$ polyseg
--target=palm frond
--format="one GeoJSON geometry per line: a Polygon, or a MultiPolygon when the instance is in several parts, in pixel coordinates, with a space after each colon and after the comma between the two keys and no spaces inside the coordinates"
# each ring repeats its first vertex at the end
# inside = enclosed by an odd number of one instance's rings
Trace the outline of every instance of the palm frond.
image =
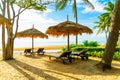
{"type": "Polygon", "coordinates": [[[97,33],[95,34],[98,35],[101,31],[102,30],[99,26],[97,33]]]}
{"type": "Polygon", "coordinates": [[[56,10],[62,10],[67,6],[68,0],[57,0],[56,3],[56,10]]]}
{"type": "Polygon", "coordinates": [[[92,3],[88,0],[83,0],[83,1],[86,5],[92,9],[94,9],[94,7],[92,3]]]}
{"type": "Polygon", "coordinates": [[[113,11],[114,5],[112,2],[108,2],[107,6],[103,8],[105,9],[103,10],[105,10],[110,13],[113,11]]]}

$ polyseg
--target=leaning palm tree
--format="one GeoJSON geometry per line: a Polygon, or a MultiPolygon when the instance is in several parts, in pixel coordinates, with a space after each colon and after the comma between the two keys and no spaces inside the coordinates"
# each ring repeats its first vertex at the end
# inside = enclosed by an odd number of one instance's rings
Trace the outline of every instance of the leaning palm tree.
{"type": "Polygon", "coordinates": [[[113,11],[114,5],[112,2],[108,2],[106,7],[104,7],[104,9],[106,12],[102,14],[99,16],[98,15],[99,21],[97,21],[93,22],[97,25],[93,28],[98,28],[98,30],[97,34],[99,34],[101,32],[105,31],[106,39],[107,41],[107,34],[109,30],[110,22],[111,24],[111,19],[113,11]]]}
{"type": "MultiPolygon", "coordinates": [[[[73,0],[57,0],[56,3],[56,10],[62,10],[66,7],[68,2],[72,2],[73,0]]],[[[73,7],[72,8],[74,15],[74,16],[76,19],[76,25],[78,22],[77,9],[77,7],[76,0],[74,0],[74,1],[72,5],[73,7]]],[[[90,0],[82,0],[85,4],[93,9],[94,9],[94,6],[91,4],[92,3],[88,1],[90,0]]],[[[76,46],[78,43],[78,38],[76,34],[76,46]]]]}
{"type": "Polygon", "coordinates": [[[114,4],[113,15],[112,13],[113,17],[112,15],[112,21],[110,27],[109,34],[106,45],[104,54],[102,60],[103,70],[107,69],[111,69],[111,65],[112,61],[116,46],[118,39],[120,27],[120,9],[119,11],[120,7],[120,0],[115,0],[115,6],[114,4]]]}

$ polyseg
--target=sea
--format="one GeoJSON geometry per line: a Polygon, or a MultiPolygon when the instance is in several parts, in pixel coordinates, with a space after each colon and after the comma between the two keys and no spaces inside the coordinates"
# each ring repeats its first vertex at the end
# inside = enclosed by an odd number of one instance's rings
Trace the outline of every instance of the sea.
{"type": "MultiPolygon", "coordinates": [[[[61,37],[50,37],[47,39],[35,38],[33,39],[34,47],[50,46],[61,45],[67,45],[68,40],[66,36],[65,37],[59,36],[61,37]]],[[[14,48],[21,48],[32,47],[32,38],[16,38],[14,42],[14,48]]],[[[98,38],[94,37],[90,36],[92,37],[88,36],[78,36],[78,44],[82,44],[84,40],[92,41],[96,41],[100,44],[105,44],[105,39],[101,37],[98,38]]],[[[75,44],[76,42],[76,37],[74,36],[70,36],[69,42],[71,43],[69,44],[75,44]]],[[[46,52],[55,52],[60,50],[46,50],[46,52]]],[[[2,47],[2,43],[0,47],[1,49],[2,47]]],[[[16,53],[21,51],[15,51],[16,53]]],[[[0,50],[0,55],[2,53],[0,50]]]]}
{"type": "MultiPolygon", "coordinates": [[[[36,46],[45,46],[60,45],[67,45],[68,40],[66,36],[65,37],[59,36],[61,37],[49,37],[48,39],[34,38],[34,42],[33,40],[34,46],[38,47],[36,46]]],[[[85,40],[92,41],[96,41],[99,43],[97,44],[102,44],[107,43],[104,41],[106,41],[104,37],[90,36],[86,35],[88,36],[83,36],[85,35],[81,36],[78,36],[78,44],[83,44],[84,39],[85,40]]],[[[16,38],[14,43],[14,47],[28,47],[32,46],[32,38],[16,38]]],[[[70,36],[69,41],[70,44],[75,44],[76,42],[76,37],[74,36],[70,36]]]]}

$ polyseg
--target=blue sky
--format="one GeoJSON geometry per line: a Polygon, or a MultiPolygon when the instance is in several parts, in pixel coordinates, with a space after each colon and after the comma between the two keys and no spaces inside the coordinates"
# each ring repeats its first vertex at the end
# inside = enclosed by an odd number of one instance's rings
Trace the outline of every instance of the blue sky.
{"type": "MultiPolygon", "coordinates": [[[[49,26],[54,25],[55,25],[66,20],[66,16],[68,15],[69,16],[69,20],[75,22],[75,17],[74,19],[71,5],[70,3],[65,9],[65,10],[60,11],[56,11],[55,8],[55,7],[53,4],[48,6],[46,11],[42,12],[33,10],[27,10],[20,15],[19,26],[19,31],[21,31],[27,29],[32,28],[32,27],[34,23],[34,27],[39,30],[43,32],[44,34],[45,32],[49,26]]],[[[89,0],[95,7],[95,9],[93,10],[84,5],[84,3],[82,3],[82,0],[77,0],[77,6],[78,16],[78,20],[79,24],[85,25],[92,29],[93,30],[93,34],[90,35],[86,34],[79,35],[79,41],[77,42],[81,43],[85,40],[94,41],[96,41],[100,43],[105,43],[106,39],[105,40],[105,35],[106,34],[102,33],[96,36],[96,31],[98,31],[93,29],[93,28],[95,25],[93,22],[97,21],[98,19],[97,17],[105,11],[103,9],[106,3],[106,2],[111,1],[109,0],[89,0]]],[[[65,37],[60,37],[56,38],[56,37],[49,36],[49,38],[47,39],[41,39],[39,38],[35,39],[35,45],[38,46],[51,45],[55,45],[66,44],[67,40],[67,38],[65,37]]],[[[23,39],[25,38],[16,38],[15,41],[15,47],[21,47],[25,46],[27,47],[31,46],[31,39],[29,38],[23,39]],[[25,45],[22,44],[26,43],[25,44],[25,45]]],[[[70,36],[70,43],[75,43],[75,36],[71,35],[73,36],[70,36]]],[[[18,8],[16,5],[16,12],[18,8]]],[[[113,2],[115,0],[111,0],[113,2]]]]}

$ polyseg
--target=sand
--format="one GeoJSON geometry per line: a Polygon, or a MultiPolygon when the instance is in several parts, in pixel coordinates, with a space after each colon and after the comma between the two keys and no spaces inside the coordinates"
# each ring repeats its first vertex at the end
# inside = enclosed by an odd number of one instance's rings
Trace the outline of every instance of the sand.
{"type": "Polygon", "coordinates": [[[54,58],[53,57],[50,61],[48,56],[46,56],[46,54],[51,54],[49,53],[45,53],[45,55],[38,55],[36,53],[34,56],[28,55],[25,56],[24,53],[14,53],[14,60],[4,61],[2,59],[0,54],[0,80],[120,80],[120,61],[113,61],[112,63],[112,67],[114,67],[110,70],[106,70],[104,73],[102,70],[95,66],[101,60],[100,58],[90,57],[89,56],[89,60],[81,60],[81,58],[77,59],[76,58],[74,62],[73,60],[73,63],[62,64],[61,60],[57,60],[54,58]]]}
{"type": "Polygon", "coordinates": [[[105,72],[101,72],[103,71],[99,69],[94,65],[97,64],[100,60],[100,58],[98,58],[90,57],[89,60],[81,60],[81,58],[77,59],[72,63],[62,64],[63,63],[59,60],[54,59],[56,58],[52,58],[52,60],[49,60],[48,56],[42,55],[35,55],[33,56],[29,55],[25,56],[24,54],[14,54],[14,58],[16,59],[7,61],[0,60],[0,80],[120,80],[120,62],[118,61],[113,61],[112,66],[114,67],[110,70],[106,70],[105,72]]]}

